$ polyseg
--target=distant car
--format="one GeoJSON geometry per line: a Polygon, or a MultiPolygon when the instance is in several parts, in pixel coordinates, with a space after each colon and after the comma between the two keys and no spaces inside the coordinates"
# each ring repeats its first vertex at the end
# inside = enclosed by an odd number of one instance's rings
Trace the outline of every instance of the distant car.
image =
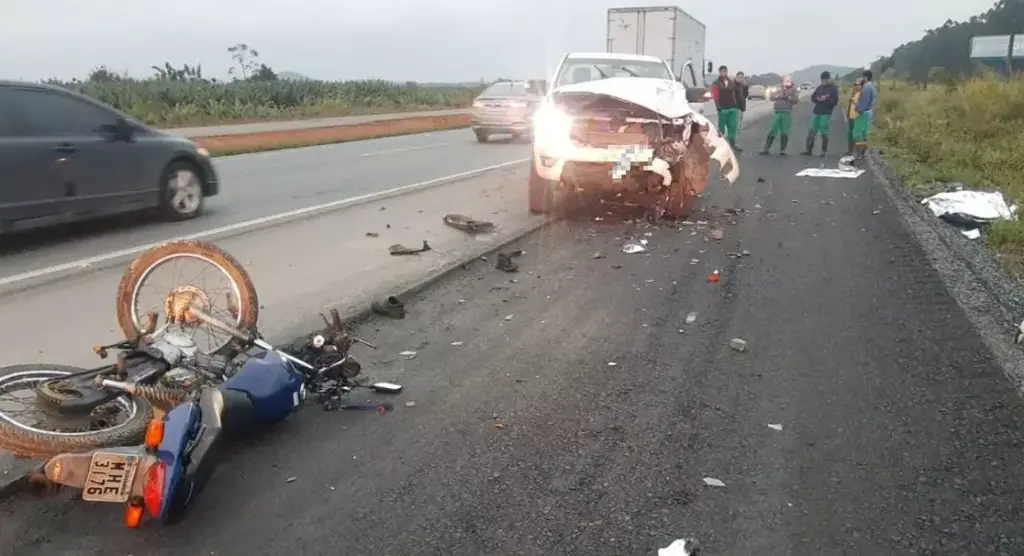
{"type": "Polygon", "coordinates": [[[25,230],[157,207],[164,218],[184,221],[200,214],[206,197],[219,194],[219,182],[208,152],[191,141],[147,126],[89,97],[54,86],[0,80],[0,233],[25,230]]]}
{"type": "Polygon", "coordinates": [[[518,81],[500,80],[487,87],[474,101],[472,109],[472,121],[471,126],[478,142],[487,142],[491,135],[500,134],[510,134],[515,140],[530,133],[533,113],[543,97],[544,91],[543,81],[518,81]]]}
{"type": "Polygon", "coordinates": [[[751,85],[748,90],[748,98],[753,99],[763,99],[767,98],[767,91],[765,86],[761,85],[751,85]]]}
{"type": "Polygon", "coordinates": [[[811,82],[807,81],[800,83],[799,89],[802,90],[810,90],[814,89],[814,84],[811,82]]]}

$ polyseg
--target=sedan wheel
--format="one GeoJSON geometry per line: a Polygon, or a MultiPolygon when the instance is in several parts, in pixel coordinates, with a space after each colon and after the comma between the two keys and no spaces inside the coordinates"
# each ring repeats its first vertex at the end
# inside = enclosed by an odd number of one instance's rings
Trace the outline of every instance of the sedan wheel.
{"type": "Polygon", "coordinates": [[[203,202],[202,182],[194,168],[185,163],[177,163],[170,166],[164,176],[163,189],[163,203],[162,210],[168,218],[175,220],[184,220],[196,217],[202,208],[203,202]]]}

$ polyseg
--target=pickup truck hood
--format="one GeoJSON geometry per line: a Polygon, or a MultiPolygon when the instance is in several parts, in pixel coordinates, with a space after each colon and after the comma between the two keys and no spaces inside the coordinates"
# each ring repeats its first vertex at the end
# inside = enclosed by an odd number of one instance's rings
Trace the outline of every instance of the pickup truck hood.
{"type": "Polygon", "coordinates": [[[679,118],[690,115],[702,124],[708,123],[705,118],[694,111],[687,101],[685,91],[680,85],[668,80],[650,78],[614,77],[559,87],[553,92],[557,95],[561,93],[589,93],[609,96],[647,108],[667,118],[679,118]]]}

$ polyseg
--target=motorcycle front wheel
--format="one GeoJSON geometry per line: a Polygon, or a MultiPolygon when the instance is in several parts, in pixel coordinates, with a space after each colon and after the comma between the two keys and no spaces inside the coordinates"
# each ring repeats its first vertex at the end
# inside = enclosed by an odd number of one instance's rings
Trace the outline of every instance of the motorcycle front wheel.
{"type": "Polygon", "coordinates": [[[203,322],[168,323],[174,307],[183,302],[187,304],[197,302],[208,314],[244,330],[253,330],[257,325],[259,306],[258,297],[250,276],[238,260],[212,243],[192,240],[178,240],[165,243],[145,251],[132,261],[123,276],[117,291],[117,318],[123,333],[129,338],[137,336],[146,325],[146,315],[152,312],[165,317],[158,320],[157,327],[169,324],[180,327],[192,337],[201,352],[211,355],[236,356],[238,351],[238,341],[230,335],[203,322]]]}
{"type": "Polygon", "coordinates": [[[61,453],[80,452],[98,448],[138,444],[142,440],[148,423],[153,416],[152,404],[141,398],[127,395],[121,396],[86,413],[75,415],[63,414],[38,399],[36,390],[42,382],[85,371],[84,369],[60,365],[30,364],[0,368],[0,446],[21,457],[48,458],[61,453]]]}

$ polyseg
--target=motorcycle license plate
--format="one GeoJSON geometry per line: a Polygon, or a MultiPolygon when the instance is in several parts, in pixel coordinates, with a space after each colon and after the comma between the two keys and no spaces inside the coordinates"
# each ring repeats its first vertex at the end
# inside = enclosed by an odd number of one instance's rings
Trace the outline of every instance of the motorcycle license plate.
{"type": "Polygon", "coordinates": [[[122,503],[127,501],[131,494],[132,487],[139,463],[139,456],[115,453],[97,452],[93,454],[82,497],[84,501],[122,503]]]}

